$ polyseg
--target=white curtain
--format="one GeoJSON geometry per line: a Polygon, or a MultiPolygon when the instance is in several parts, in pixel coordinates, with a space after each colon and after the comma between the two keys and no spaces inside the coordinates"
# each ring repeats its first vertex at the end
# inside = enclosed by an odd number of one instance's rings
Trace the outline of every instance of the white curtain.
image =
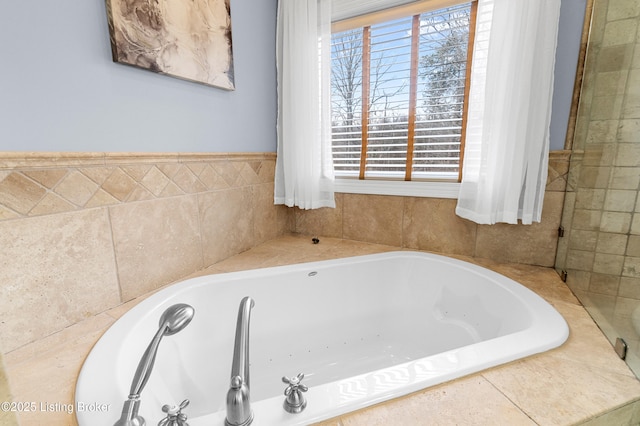
{"type": "Polygon", "coordinates": [[[322,207],[335,207],[333,188],[333,169],[331,152],[330,79],[331,0],[280,0],[278,4],[277,38],[276,45],[278,95],[277,152],[274,200],[276,204],[284,204],[290,207],[297,206],[304,209],[312,209],[322,207]]]}
{"type": "Polygon", "coordinates": [[[540,221],[548,166],[549,132],[556,44],[560,6],[560,0],[479,0],[469,102],[469,111],[464,155],[462,179],[456,212],[460,216],[482,224],[492,224],[498,222],[531,224],[540,221]]]}

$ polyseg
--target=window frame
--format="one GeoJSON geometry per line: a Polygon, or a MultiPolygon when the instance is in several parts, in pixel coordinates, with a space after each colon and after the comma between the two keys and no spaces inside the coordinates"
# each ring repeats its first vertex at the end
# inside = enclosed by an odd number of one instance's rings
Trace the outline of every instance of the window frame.
{"type": "MultiPolygon", "coordinates": [[[[350,29],[366,27],[378,23],[382,23],[396,19],[413,17],[426,12],[433,11],[465,3],[471,3],[471,15],[467,53],[467,63],[464,94],[464,105],[463,109],[458,174],[458,180],[416,179],[408,180],[407,176],[411,173],[410,169],[406,171],[405,180],[376,178],[364,178],[362,165],[359,177],[336,177],[334,191],[340,193],[350,193],[445,198],[457,198],[462,172],[462,167],[464,155],[464,142],[466,135],[467,108],[468,102],[471,71],[471,64],[475,39],[475,26],[477,11],[477,0],[423,0],[384,10],[374,12],[342,20],[332,23],[332,34],[350,29]]],[[[408,158],[413,153],[407,153],[408,158]]],[[[365,160],[361,155],[361,162],[365,160]]]]}

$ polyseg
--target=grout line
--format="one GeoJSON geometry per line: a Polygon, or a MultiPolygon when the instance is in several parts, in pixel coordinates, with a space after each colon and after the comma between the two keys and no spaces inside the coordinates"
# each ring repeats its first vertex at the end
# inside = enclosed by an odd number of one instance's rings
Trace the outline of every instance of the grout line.
{"type": "Polygon", "coordinates": [[[124,303],[123,298],[123,294],[120,276],[117,257],[116,246],[111,215],[111,207],[106,205],[105,210],[106,208],[107,221],[109,228],[110,239],[112,251],[115,270],[116,280],[118,288],[118,297],[120,304],[124,303]]]}
{"type": "Polygon", "coordinates": [[[200,254],[201,260],[200,264],[202,269],[209,267],[205,263],[204,250],[204,246],[202,220],[202,213],[200,207],[200,194],[196,192],[196,209],[198,228],[198,237],[200,249],[200,254]]]}
{"type": "Polygon", "coordinates": [[[481,372],[480,376],[485,380],[498,392],[507,400],[519,411],[528,418],[536,425],[540,425],[534,418],[521,407],[507,395],[498,387],[487,377],[481,372]]]}

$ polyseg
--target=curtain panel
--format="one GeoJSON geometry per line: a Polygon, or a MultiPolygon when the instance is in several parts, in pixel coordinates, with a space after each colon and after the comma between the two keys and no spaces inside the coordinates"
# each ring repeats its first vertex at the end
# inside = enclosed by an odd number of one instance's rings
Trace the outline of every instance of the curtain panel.
{"type": "Polygon", "coordinates": [[[276,49],[278,106],[277,131],[277,152],[274,195],[275,204],[284,204],[290,207],[296,206],[306,210],[324,207],[335,207],[333,187],[333,169],[331,149],[330,80],[331,0],[280,0],[278,4],[278,15],[276,49]]]}
{"type": "Polygon", "coordinates": [[[459,216],[481,224],[493,224],[498,222],[530,224],[541,220],[542,207],[548,168],[549,130],[553,89],[553,78],[560,6],[560,0],[479,0],[470,89],[467,128],[461,186],[456,211],[459,216]]]}

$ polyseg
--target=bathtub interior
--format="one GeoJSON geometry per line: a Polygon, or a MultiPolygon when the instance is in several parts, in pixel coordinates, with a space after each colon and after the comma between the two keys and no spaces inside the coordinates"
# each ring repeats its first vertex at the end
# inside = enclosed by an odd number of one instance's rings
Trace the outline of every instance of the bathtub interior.
{"type": "Polygon", "coordinates": [[[405,252],[387,255],[383,263],[374,255],[337,261],[298,265],[282,268],[202,277],[173,286],[168,295],[160,292],[139,304],[114,325],[91,353],[103,351],[106,355],[97,360],[110,378],[116,378],[93,397],[118,402],[117,412],[126,397],[138,361],[156,330],[158,318],[164,309],[174,303],[189,303],[197,312],[191,324],[178,334],[163,338],[153,372],[142,395],[141,415],[151,419],[161,418],[160,407],[165,403],[175,404],[188,397],[191,402],[188,411],[191,418],[223,411],[229,379],[238,305],[242,297],[250,295],[256,303],[251,315],[250,343],[251,393],[253,402],[282,396],[284,388],[281,377],[305,373],[304,383],[311,388],[398,365],[505,336],[516,336],[531,325],[533,318],[531,308],[521,300],[520,292],[527,289],[505,287],[503,277],[472,265],[461,262],[451,269],[449,258],[415,256],[405,252]]]}

